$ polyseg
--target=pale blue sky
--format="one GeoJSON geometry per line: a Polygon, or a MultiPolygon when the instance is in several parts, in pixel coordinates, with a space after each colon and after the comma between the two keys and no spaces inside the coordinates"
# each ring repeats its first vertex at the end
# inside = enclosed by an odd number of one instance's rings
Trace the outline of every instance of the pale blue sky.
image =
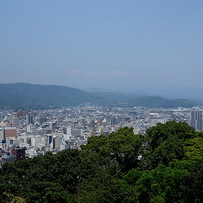
{"type": "Polygon", "coordinates": [[[25,82],[44,84],[52,84],[83,88],[99,87],[111,90],[124,91],[146,91],[159,92],[159,89],[166,89],[170,92],[186,87],[194,88],[198,87],[203,89],[203,0],[173,0],[169,1],[157,0],[142,1],[138,0],[28,0],[0,0],[0,66],[1,76],[0,83],[25,82]]]}

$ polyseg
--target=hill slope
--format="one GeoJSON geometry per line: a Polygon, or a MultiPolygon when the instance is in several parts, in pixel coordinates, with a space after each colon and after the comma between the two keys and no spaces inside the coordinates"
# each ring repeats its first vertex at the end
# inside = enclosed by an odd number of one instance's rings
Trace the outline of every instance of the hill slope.
{"type": "Polygon", "coordinates": [[[146,96],[144,97],[140,97],[136,99],[130,101],[126,103],[125,104],[125,105],[130,107],[137,106],[152,108],[169,108],[186,107],[190,107],[198,105],[200,105],[200,103],[199,103],[184,99],[170,99],[159,97],[150,96],[146,96]]]}
{"type": "Polygon", "coordinates": [[[60,107],[65,106],[72,106],[82,104],[88,102],[94,104],[102,105],[121,106],[125,106],[129,107],[138,106],[153,108],[173,108],[181,106],[184,107],[191,107],[199,104],[198,103],[183,99],[169,99],[158,97],[138,97],[134,95],[128,94],[102,92],[98,93],[90,93],[73,88],[63,86],[49,85],[38,85],[23,83],[17,83],[13,84],[0,84],[0,108],[10,108],[15,109],[19,108],[30,109],[43,109],[60,107]]]}
{"type": "Polygon", "coordinates": [[[40,108],[47,108],[48,106],[59,107],[57,106],[72,105],[77,105],[81,103],[95,101],[93,102],[98,102],[102,99],[100,97],[93,94],[87,93],[83,91],[76,89],[68,87],[63,86],[47,85],[37,85],[22,83],[17,83],[15,84],[1,84],[0,87],[0,98],[1,104],[0,102],[1,107],[19,107],[17,106],[40,108]]]}

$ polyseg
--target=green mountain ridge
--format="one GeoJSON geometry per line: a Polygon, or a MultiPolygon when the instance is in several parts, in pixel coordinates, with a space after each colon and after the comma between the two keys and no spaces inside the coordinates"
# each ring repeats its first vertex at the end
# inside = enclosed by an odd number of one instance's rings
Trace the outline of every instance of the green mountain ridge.
{"type": "Polygon", "coordinates": [[[29,107],[33,106],[35,107],[40,106],[38,107],[46,108],[50,106],[57,107],[68,105],[79,105],[80,103],[89,102],[92,100],[97,101],[99,101],[101,98],[92,94],[90,94],[80,90],[68,87],[63,86],[49,85],[38,85],[23,83],[17,83],[15,84],[10,84],[0,85],[0,98],[2,102],[1,105],[3,104],[6,107],[25,106],[29,107]]]}
{"type": "Polygon", "coordinates": [[[201,105],[201,103],[199,102],[192,101],[185,99],[171,99],[159,97],[153,96],[144,96],[130,101],[125,104],[126,105],[130,107],[137,106],[152,108],[170,108],[185,107],[189,107],[201,105]]]}
{"type": "Polygon", "coordinates": [[[102,92],[96,93],[91,93],[87,92],[74,88],[64,86],[50,85],[43,85],[24,83],[14,83],[12,84],[0,84],[0,108],[8,108],[15,109],[19,108],[30,109],[41,109],[56,108],[64,106],[73,106],[82,104],[89,103],[97,105],[116,106],[123,106],[130,107],[137,106],[153,108],[175,108],[180,106],[185,107],[190,107],[202,104],[184,99],[168,99],[160,97],[149,96],[141,97],[129,94],[115,93],[102,92]]]}

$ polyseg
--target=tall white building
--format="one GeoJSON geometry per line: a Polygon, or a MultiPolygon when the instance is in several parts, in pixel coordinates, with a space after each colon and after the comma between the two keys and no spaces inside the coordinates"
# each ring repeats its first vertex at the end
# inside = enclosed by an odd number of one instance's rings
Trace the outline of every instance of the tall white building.
{"type": "Polygon", "coordinates": [[[195,109],[191,111],[191,116],[190,123],[191,127],[195,128],[196,131],[202,131],[202,111],[198,109],[195,109]]]}

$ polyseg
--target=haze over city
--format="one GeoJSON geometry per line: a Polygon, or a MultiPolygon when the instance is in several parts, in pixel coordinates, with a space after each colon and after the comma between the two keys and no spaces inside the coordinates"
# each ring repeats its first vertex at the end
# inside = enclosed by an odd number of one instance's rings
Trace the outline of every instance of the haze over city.
{"type": "Polygon", "coordinates": [[[202,0],[190,1],[185,0],[177,1],[133,1],[109,0],[97,1],[89,0],[67,1],[63,0],[57,1],[50,0],[38,1],[0,1],[0,59],[1,83],[9,83],[22,82],[38,84],[48,84],[61,85],[85,89],[98,87],[109,91],[132,92],[140,92],[144,94],[152,94],[179,97],[203,98],[199,95],[203,92],[202,86],[203,62],[202,58],[203,48],[203,15],[202,11],[203,5],[202,0]]]}
{"type": "Polygon", "coordinates": [[[41,203],[51,202],[62,203],[107,203],[133,203],[203,202],[203,57],[203,0],[180,0],[176,1],[150,0],[28,0],[14,1],[2,0],[0,4],[0,183],[0,202],[41,203]]]}

